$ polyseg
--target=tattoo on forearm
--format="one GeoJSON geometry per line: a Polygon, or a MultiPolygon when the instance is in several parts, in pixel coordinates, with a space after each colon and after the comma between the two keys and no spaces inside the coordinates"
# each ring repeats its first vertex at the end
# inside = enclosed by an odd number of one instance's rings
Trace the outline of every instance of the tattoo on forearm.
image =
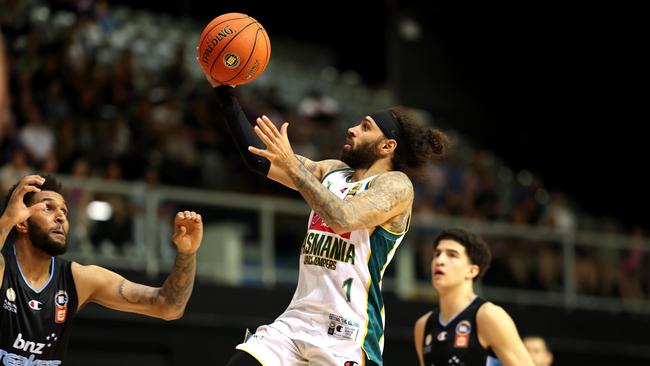
{"type": "Polygon", "coordinates": [[[118,286],[118,292],[123,299],[128,302],[132,304],[140,304],[148,302],[148,303],[153,304],[159,295],[159,290],[154,288],[133,283],[130,282],[125,279],[123,279],[118,286]]]}
{"type": "Polygon", "coordinates": [[[410,211],[407,211],[402,214],[397,218],[395,220],[391,220],[391,222],[387,224],[387,229],[395,233],[400,233],[407,229],[408,223],[409,218],[410,220],[410,211]]]}
{"type": "Polygon", "coordinates": [[[168,305],[178,308],[184,308],[192,292],[196,268],[196,258],[195,254],[190,255],[184,254],[178,254],[172,271],[160,290],[160,293],[168,305]]]}
{"type": "Polygon", "coordinates": [[[307,170],[313,175],[316,173],[317,169],[317,164],[310,160],[302,156],[298,155],[295,155],[298,159],[307,170]]]}
{"type": "Polygon", "coordinates": [[[332,226],[337,225],[341,222],[346,222],[345,210],[340,209],[344,202],[332,193],[316,179],[313,175],[305,166],[301,164],[296,172],[291,172],[291,178],[299,191],[311,208],[319,214],[327,224],[332,226]]]}
{"type": "MultiPolygon", "coordinates": [[[[352,204],[348,204],[332,193],[316,179],[307,168],[301,164],[296,171],[292,171],[291,177],[298,190],[307,202],[323,219],[329,226],[348,227],[357,227],[365,223],[359,221],[361,217],[367,218],[375,214],[379,216],[389,212],[399,205],[406,201],[412,202],[413,194],[412,185],[406,176],[400,173],[388,174],[379,177],[373,182],[372,190],[365,191],[359,194],[358,197],[366,196],[367,199],[361,199],[352,204]]],[[[398,219],[389,222],[389,230],[397,232],[403,230],[408,220],[408,212],[404,212],[398,219]]]]}

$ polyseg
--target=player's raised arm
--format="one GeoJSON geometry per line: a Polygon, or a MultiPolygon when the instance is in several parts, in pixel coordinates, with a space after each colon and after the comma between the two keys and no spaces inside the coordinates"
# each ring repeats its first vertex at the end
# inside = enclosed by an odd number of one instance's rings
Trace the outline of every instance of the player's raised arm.
{"type": "Polygon", "coordinates": [[[266,149],[261,149],[254,147],[248,148],[251,152],[266,158],[289,178],[313,210],[318,212],[332,230],[338,233],[347,232],[365,227],[373,227],[381,225],[400,214],[408,211],[412,203],[414,193],[411,181],[404,173],[396,171],[383,172],[370,184],[368,189],[348,200],[342,200],[322,184],[320,180],[314,177],[314,172],[309,170],[307,166],[295,157],[288,139],[288,123],[283,124],[279,131],[267,117],[259,118],[255,131],[265,144],[266,149]]]}
{"type": "MultiPolygon", "coordinates": [[[[262,149],[264,145],[260,139],[255,133],[234,94],[233,88],[226,85],[220,85],[212,79],[210,75],[206,74],[206,78],[214,85],[214,92],[225,118],[225,123],[245,164],[250,171],[263,175],[284,185],[295,190],[296,186],[290,177],[282,170],[272,164],[267,158],[259,156],[249,151],[248,148],[250,146],[262,149]]],[[[313,175],[320,181],[325,173],[333,169],[345,166],[342,162],[335,160],[327,160],[320,162],[316,162],[301,156],[295,155],[313,175]]]]}
{"type": "Polygon", "coordinates": [[[196,269],[196,252],[201,244],[203,232],[201,216],[193,212],[185,211],[177,214],[175,218],[175,229],[172,239],[177,248],[178,253],[173,267],[169,275],[161,287],[156,288],[132,282],[118,274],[98,266],[83,266],[73,262],[72,269],[78,289],[80,307],[89,302],[95,302],[112,309],[152,316],[167,320],[177,319],[181,317],[192,292],[196,269]]]}

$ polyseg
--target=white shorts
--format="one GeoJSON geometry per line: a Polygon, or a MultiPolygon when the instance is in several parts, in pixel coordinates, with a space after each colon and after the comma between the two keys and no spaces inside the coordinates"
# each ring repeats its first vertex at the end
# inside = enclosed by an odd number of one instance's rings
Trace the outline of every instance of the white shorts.
{"type": "Polygon", "coordinates": [[[293,340],[269,325],[264,325],[257,328],[256,332],[243,343],[236,346],[236,349],[244,351],[248,353],[264,366],[296,366],[300,365],[325,366],[361,366],[365,365],[365,357],[362,349],[360,349],[353,355],[339,355],[306,342],[298,340],[293,340]]]}

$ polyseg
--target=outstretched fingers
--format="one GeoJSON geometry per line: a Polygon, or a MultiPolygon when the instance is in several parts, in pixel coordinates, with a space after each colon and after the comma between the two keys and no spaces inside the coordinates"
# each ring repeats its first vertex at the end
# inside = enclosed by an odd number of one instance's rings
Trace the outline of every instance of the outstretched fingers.
{"type": "Polygon", "coordinates": [[[281,135],[274,123],[265,115],[263,115],[261,119],[264,125],[270,132],[271,136],[278,138],[282,137],[281,136],[281,135]]]}
{"type": "Polygon", "coordinates": [[[258,137],[260,138],[267,148],[272,148],[275,144],[273,140],[273,134],[265,125],[264,127],[264,123],[261,118],[256,119],[258,123],[254,128],[254,130],[258,137]]]}

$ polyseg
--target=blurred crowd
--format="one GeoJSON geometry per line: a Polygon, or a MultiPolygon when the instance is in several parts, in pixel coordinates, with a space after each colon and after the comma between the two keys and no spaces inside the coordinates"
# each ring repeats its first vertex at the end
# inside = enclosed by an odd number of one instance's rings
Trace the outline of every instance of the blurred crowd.
{"type": "MultiPolygon", "coordinates": [[[[6,57],[0,63],[0,188],[5,192],[20,176],[33,172],[54,173],[178,186],[292,196],[296,194],[247,171],[222,124],[207,82],[198,74],[193,55],[196,33],[187,35],[187,29],[200,30],[200,24],[186,25],[147,14],[134,14],[140,21],[124,22],[124,15],[110,7],[106,0],[64,1],[5,0],[1,3],[0,24],[6,57]]],[[[579,209],[564,192],[546,190],[542,177],[527,171],[515,172],[493,155],[462,141],[462,136],[454,134],[457,147],[448,159],[428,165],[421,182],[416,182],[415,215],[422,217],[445,215],[546,227],[560,234],[582,229],[602,232],[607,236],[630,235],[638,241],[625,250],[579,242],[575,252],[575,285],[580,294],[645,298],[650,284],[645,247],[646,235],[641,227],[629,229],[612,219],[593,219],[579,209]]],[[[292,121],[290,135],[295,152],[315,160],[338,157],[345,130],[359,117],[347,112],[346,101],[320,87],[300,89],[297,101],[288,97],[282,83],[255,83],[235,89],[250,120],[264,113],[276,122],[292,121]]],[[[531,289],[560,290],[562,283],[562,242],[526,241],[489,237],[495,259],[485,279],[485,284],[531,289]]],[[[95,225],[86,235],[95,246],[108,239],[117,248],[127,244],[132,230],[129,217],[133,207],[123,198],[113,196],[103,198],[111,203],[116,213],[110,223],[95,225]]],[[[419,244],[419,276],[424,279],[429,277],[430,243],[424,238],[419,244]]],[[[90,199],[80,194],[69,199],[84,202],[90,199]]],[[[274,55],[274,62],[281,62],[281,56],[274,55]]]]}

